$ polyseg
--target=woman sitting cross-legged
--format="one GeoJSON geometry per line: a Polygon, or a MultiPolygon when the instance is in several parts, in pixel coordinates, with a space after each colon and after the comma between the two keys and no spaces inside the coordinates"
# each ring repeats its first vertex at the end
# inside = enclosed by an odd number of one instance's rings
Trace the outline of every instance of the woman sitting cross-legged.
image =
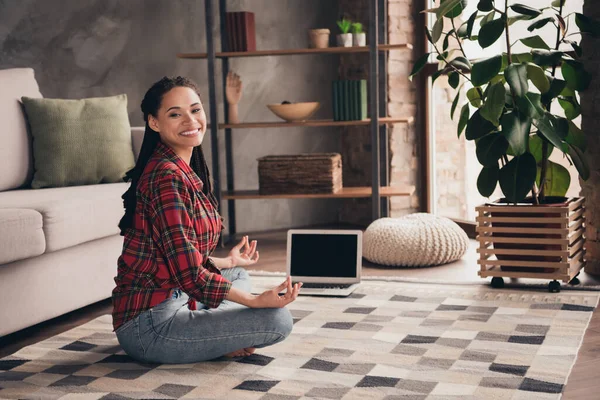
{"type": "Polygon", "coordinates": [[[147,125],[137,165],[125,176],[132,184],[124,196],[125,214],[119,225],[124,241],[113,292],[113,326],[121,346],[128,355],[142,362],[171,363],[192,363],[225,356],[234,357],[251,355],[256,349],[280,342],[290,334],[293,325],[291,314],[284,306],[295,300],[302,284],[292,285],[289,277],[280,285],[259,295],[251,295],[250,279],[243,266],[255,264],[259,258],[256,241],[250,242],[246,235],[230,252],[227,258],[211,257],[223,229],[201,145],[207,123],[196,85],[187,78],[164,78],[152,85],[140,105],[147,125]]]}

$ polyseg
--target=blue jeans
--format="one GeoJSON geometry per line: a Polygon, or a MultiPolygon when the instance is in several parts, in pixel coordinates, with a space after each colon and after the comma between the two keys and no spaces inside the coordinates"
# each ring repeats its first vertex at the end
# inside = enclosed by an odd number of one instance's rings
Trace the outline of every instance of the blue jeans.
{"type": "MultiPolygon", "coordinates": [[[[290,334],[293,324],[292,316],[287,308],[251,308],[226,300],[215,309],[208,309],[201,303],[197,303],[198,309],[193,311],[187,308],[188,295],[176,289],[173,296],[130,320],[116,330],[116,335],[121,346],[128,355],[141,362],[165,363],[192,363],[214,359],[234,351],[250,347],[262,348],[280,342],[290,334]]],[[[233,287],[250,292],[251,287],[249,274],[242,268],[237,267],[222,270],[222,275],[231,282],[233,287]]]]}

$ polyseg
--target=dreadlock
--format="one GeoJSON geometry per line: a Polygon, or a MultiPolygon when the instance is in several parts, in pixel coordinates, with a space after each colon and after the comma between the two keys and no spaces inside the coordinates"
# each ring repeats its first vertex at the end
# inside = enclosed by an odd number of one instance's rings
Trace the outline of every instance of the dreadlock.
{"type": "MultiPolygon", "coordinates": [[[[132,228],[136,202],[136,193],[139,180],[160,139],[159,133],[150,128],[148,121],[148,115],[156,116],[162,102],[163,96],[175,87],[187,87],[193,89],[200,97],[198,87],[194,82],[187,78],[180,76],[176,77],[164,77],[153,85],[146,93],[140,105],[145,123],[145,132],[139,156],[135,166],[125,174],[124,181],[131,181],[131,185],[122,196],[125,213],[119,223],[120,233],[123,237],[127,228],[132,228]]],[[[202,191],[207,197],[215,209],[219,207],[214,193],[209,171],[201,145],[193,149],[190,166],[204,184],[202,191]]]]}

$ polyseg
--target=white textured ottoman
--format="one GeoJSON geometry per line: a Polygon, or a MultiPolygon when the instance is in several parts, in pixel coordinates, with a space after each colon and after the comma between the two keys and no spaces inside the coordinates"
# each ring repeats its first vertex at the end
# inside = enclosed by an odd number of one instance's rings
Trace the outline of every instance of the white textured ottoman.
{"type": "Polygon", "coordinates": [[[454,222],[447,218],[441,217],[426,213],[416,213],[399,218],[382,218],[375,221],[368,226],[363,236],[363,257],[372,262],[388,266],[418,267],[443,264],[458,260],[463,256],[469,246],[469,239],[465,232],[454,222]]]}

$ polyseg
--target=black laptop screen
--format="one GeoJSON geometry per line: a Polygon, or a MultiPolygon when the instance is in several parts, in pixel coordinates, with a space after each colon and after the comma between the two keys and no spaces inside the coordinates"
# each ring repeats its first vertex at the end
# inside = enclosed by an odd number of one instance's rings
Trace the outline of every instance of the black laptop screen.
{"type": "Polygon", "coordinates": [[[291,276],[319,277],[330,277],[349,278],[357,276],[356,270],[357,258],[357,235],[353,234],[295,234],[293,233],[291,237],[291,276]]]}

